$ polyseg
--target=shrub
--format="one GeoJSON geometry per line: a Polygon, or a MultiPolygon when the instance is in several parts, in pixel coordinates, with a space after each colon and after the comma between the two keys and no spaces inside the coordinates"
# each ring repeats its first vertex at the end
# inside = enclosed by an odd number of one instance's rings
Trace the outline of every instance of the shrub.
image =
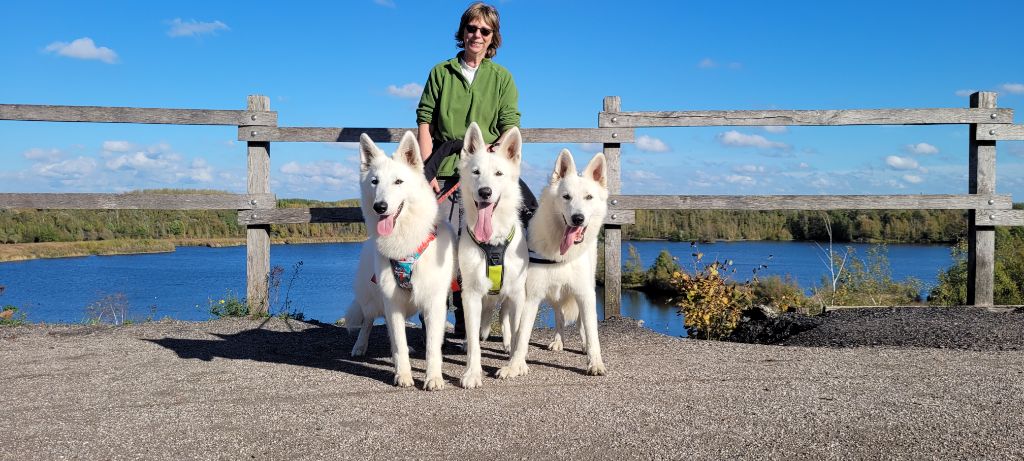
{"type": "Polygon", "coordinates": [[[212,298],[208,300],[209,306],[209,312],[216,317],[220,318],[229,317],[243,317],[249,315],[249,309],[247,303],[242,299],[235,295],[233,291],[228,290],[223,298],[214,301],[212,298]]]}
{"type": "Polygon", "coordinates": [[[695,250],[693,254],[694,270],[692,274],[682,271],[677,271],[672,274],[670,284],[682,296],[679,305],[684,316],[684,324],[689,336],[705,339],[724,339],[736,328],[743,310],[751,305],[752,293],[749,283],[737,284],[722,273],[728,270],[735,274],[731,261],[721,262],[717,260],[709,264],[702,264],[703,254],[697,251],[696,243],[690,243],[695,250]]]}

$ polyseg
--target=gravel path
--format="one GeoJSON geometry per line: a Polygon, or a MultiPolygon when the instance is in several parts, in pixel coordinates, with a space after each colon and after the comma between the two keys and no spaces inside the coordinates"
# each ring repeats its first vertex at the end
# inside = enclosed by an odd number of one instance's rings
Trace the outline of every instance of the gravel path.
{"type": "MultiPolygon", "coordinates": [[[[627,319],[603,322],[600,333],[609,376],[586,377],[578,337],[569,336],[565,353],[541,350],[552,333],[543,329],[535,334],[528,376],[505,382],[486,377],[483,388],[467,392],[456,385],[464,364],[463,355],[446,354],[444,371],[450,387],[440,392],[393,388],[384,327],[375,328],[368,358],[353,361],[347,354],[355,337],[332,325],[279,321],[221,320],[203,323],[159,322],[121,327],[27,326],[0,330],[0,459],[547,459],[771,458],[820,459],[1024,458],[1024,354],[1021,350],[1024,314],[1016,311],[995,314],[979,310],[880,310],[867,313],[844,311],[829,315],[821,327],[790,338],[787,347],[699,341],[660,336],[627,319]],[[923,334],[923,338],[890,339],[892,333],[923,334]],[[867,326],[889,333],[863,333],[867,326]]],[[[493,373],[504,361],[499,342],[486,342],[483,353],[485,373],[493,373]]],[[[422,355],[412,356],[418,386],[423,373],[422,355]]]]}

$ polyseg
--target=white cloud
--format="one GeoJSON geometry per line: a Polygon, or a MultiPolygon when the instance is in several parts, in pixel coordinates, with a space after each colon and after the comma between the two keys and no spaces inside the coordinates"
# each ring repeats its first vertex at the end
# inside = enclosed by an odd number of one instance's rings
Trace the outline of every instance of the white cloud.
{"type": "Polygon", "coordinates": [[[641,151],[646,152],[655,152],[659,153],[663,152],[667,152],[671,150],[669,146],[661,140],[647,135],[641,135],[636,140],[636,148],[641,151]]]}
{"type": "Polygon", "coordinates": [[[903,180],[909,183],[914,184],[918,184],[922,182],[923,182],[923,178],[919,177],[921,176],[907,174],[909,175],[906,175],[902,176],[903,180]]]}
{"type": "Polygon", "coordinates": [[[595,153],[603,151],[603,143],[581,143],[579,145],[581,151],[589,153],[595,153]]]}
{"type": "Polygon", "coordinates": [[[743,175],[728,175],[724,177],[725,181],[731,184],[734,184],[746,186],[751,186],[756,185],[756,181],[752,177],[743,175]]]}
{"type": "Polygon", "coordinates": [[[199,22],[195,20],[182,21],[179,17],[168,22],[171,26],[166,35],[172,37],[197,37],[201,35],[211,34],[215,35],[218,30],[231,30],[226,24],[218,20],[211,22],[199,22]]]}
{"type": "Polygon", "coordinates": [[[767,170],[764,166],[758,165],[743,165],[737,166],[733,168],[733,172],[744,174],[756,174],[763,173],[767,170]]]}
{"type": "Polygon", "coordinates": [[[1024,84],[1018,83],[1006,83],[1000,86],[1000,88],[1003,91],[1012,94],[1024,94],[1024,84]]]}
{"type": "Polygon", "coordinates": [[[40,162],[33,165],[32,168],[33,173],[41,177],[60,180],[68,180],[80,178],[90,174],[96,169],[96,163],[95,159],[84,157],[54,162],[40,162]]]}
{"type": "Polygon", "coordinates": [[[788,126],[763,126],[762,129],[767,132],[775,134],[784,133],[788,132],[788,126]]]}
{"type": "Polygon", "coordinates": [[[715,61],[710,58],[704,58],[698,63],[697,67],[703,69],[714,68],[718,66],[718,65],[715,61]]]}
{"type": "Polygon", "coordinates": [[[956,90],[955,95],[959,97],[968,97],[972,94],[976,92],[977,92],[977,90],[969,89],[956,90]]]}
{"type": "Polygon", "coordinates": [[[893,169],[900,170],[908,170],[917,169],[919,165],[917,161],[909,157],[902,157],[891,155],[885,159],[887,165],[893,169]]]}
{"type": "Polygon", "coordinates": [[[420,97],[423,91],[423,87],[416,83],[408,83],[399,87],[392,85],[388,85],[387,91],[390,95],[405,99],[415,99],[420,97]]]}
{"type": "Polygon", "coordinates": [[[359,142],[326,142],[322,144],[326,147],[331,149],[352,150],[359,150],[359,142]]]}
{"type": "Polygon", "coordinates": [[[777,149],[786,150],[790,149],[790,145],[780,142],[770,141],[762,136],[758,135],[747,135],[734,130],[731,130],[717,135],[717,139],[722,145],[730,147],[753,147],[763,149],[777,149]]]}
{"type": "Polygon", "coordinates": [[[46,149],[42,148],[32,148],[23,153],[24,158],[31,160],[38,160],[55,161],[63,157],[63,152],[55,148],[46,149]]]}
{"type": "Polygon", "coordinates": [[[804,162],[800,162],[798,166],[798,168],[803,169],[809,169],[810,167],[810,165],[808,163],[804,162]]]}
{"type": "Polygon", "coordinates": [[[293,161],[281,166],[280,171],[285,174],[285,182],[300,191],[308,190],[311,185],[320,188],[326,187],[331,190],[339,190],[353,188],[358,181],[356,170],[339,162],[323,160],[315,162],[303,164],[293,161]]]}
{"type": "Polygon", "coordinates": [[[931,144],[925,143],[920,143],[908,145],[904,146],[904,151],[915,154],[924,155],[930,155],[939,153],[939,149],[931,144]]]}
{"type": "Polygon", "coordinates": [[[112,153],[129,152],[138,148],[135,145],[127,141],[104,141],[102,145],[102,150],[105,152],[112,153]]]}
{"type": "Polygon", "coordinates": [[[396,8],[396,3],[392,0],[374,0],[374,3],[378,5],[390,8],[396,8]]]}
{"type": "Polygon", "coordinates": [[[111,49],[106,47],[97,47],[92,39],[88,37],[84,37],[75,40],[70,43],[62,42],[53,42],[45,48],[45,51],[72,58],[90,60],[99,60],[111,64],[116,63],[118,59],[118,54],[111,49]]]}

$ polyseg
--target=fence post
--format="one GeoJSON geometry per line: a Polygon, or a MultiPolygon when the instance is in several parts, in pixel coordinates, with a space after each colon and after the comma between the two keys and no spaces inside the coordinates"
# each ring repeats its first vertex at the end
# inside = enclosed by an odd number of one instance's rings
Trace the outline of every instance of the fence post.
{"type": "MultiPolygon", "coordinates": [[[[990,306],[994,304],[994,270],[995,248],[995,227],[978,225],[977,210],[973,209],[968,212],[968,255],[967,304],[978,306],[990,306]]],[[[996,145],[995,141],[978,141],[977,136],[978,124],[971,124],[969,128],[969,194],[995,194],[995,165],[996,145]]],[[[996,92],[977,92],[970,95],[970,108],[996,108],[996,92]]]]}
{"type": "MultiPolygon", "coordinates": [[[[247,257],[246,261],[247,289],[247,299],[250,315],[254,316],[267,313],[269,308],[269,300],[268,277],[270,269],[270,225],[248,225],[246,231],[247,257]]],[[[251,194],[270,194],[270,142],[247,142],[248,157],[247,192],[251,194]]],[[[247,106],[249,111],[270,111],[270,102],[268,96],[248,95],[247,106]]]]}
{"type": "MultiPolygon", "coordinates": [[[[621,225],[606,225],[604,229],[604,257],[605,263],[604,278],[604,308],[603,317],[607,319],[621,316],[621,225]]],[[[607,163],[607,182],[609,191],[612,196],[621,194],[620,143],[604,143],[603,150],[607,163]]],[[[604,112],[619,112],[621,103],[619,96],[609,96],[604,98],[603,107],[604,112]]]]}

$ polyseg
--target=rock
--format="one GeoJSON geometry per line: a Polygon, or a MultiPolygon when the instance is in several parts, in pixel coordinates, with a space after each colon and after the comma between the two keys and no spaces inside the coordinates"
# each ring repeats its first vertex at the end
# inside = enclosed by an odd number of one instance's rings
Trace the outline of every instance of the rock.
{"type": "Polygon", "coordinates": [[[776,313],[775,317],[768,317],[764,310],[755,308],[747,312],[752,312],[753,316],[745,316],[737,327],[726,340],[737,342],[767,344],[774,344],[800,332],[815,328],[821,324],[822,320],[818,318],[790,312],[780,314],[776,313]],[[761,318],[753,318],[759,314],[761,318]]]}

